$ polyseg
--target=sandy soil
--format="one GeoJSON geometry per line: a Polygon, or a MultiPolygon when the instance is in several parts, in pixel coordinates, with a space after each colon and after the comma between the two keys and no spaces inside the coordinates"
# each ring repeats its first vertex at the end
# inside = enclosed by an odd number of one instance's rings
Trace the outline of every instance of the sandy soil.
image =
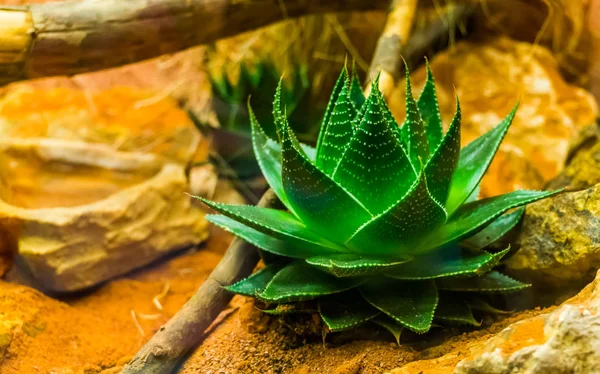
{"type": "MultiPolygon", "coordinates": [[[[470,355],[470,348],[479,345],[510,324],[548,311],[539,309],[517,313],[502,320],[491,322],[487,328],[462,333],[458,330],[451,331],[452,336],[445,338],[437,334],[424,339],[408,336],[400,347],[383,331],[373,340],[359,340],[349,341],[342,336],[328,336],[324,342],[317,338],[308,340],[303,336],[295,334],[292,327],[275,318],[271,318],[258,311],[250,299],[234,299],[234,307],[240,308],[228,316],[190,357],[180,370],[179,374],[205,373],[210,374],[274,374],[278,373],[301,374],[370,374],[381,373],[397,368],[406,374],[437,374],[450,373],[457,363],[470,355]]],[[[521,342],[543,338],[543,331],[535,324],[526,324],[519,333],[528,339],[518,339],[510,348],[516,350],[521,342]]]]}
{"type": "Polygon", "coordinates": [[[165,262],[134,273],[88,292],[74,296],[50,298],[31,288],[17,284],[25,281],[19,274],[10,274],[11,283],[0,282],[0,374],[53,373],[97,373],[126,363],[160,326],[166,322],[189,298],[217,264],[228,244],[230,236],[218,230],[200,249],[182,253],[165,262]]]}

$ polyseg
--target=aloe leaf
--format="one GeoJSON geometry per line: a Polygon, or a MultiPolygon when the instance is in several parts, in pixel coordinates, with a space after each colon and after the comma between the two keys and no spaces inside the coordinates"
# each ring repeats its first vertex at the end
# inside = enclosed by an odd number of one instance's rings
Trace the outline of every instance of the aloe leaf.
{"type": "MultiPolygon", "coordinates": [[[[268,137],[257,120],[255,115],[250,106],[248,106],[252,133],[252,142],[255,156],[261,170],[267,182],[279,199],[290,212],[294,213],[293,207],[288,200],[283,187],[282,178],[282,153],[281,144],[268,137]]],[[[304,144],[299,144],[310,161],[314,161],[316,152],[314,148],[304,144]]]]}
{"type": "Polygon", "coordinates": [[[448,130],[441,141],[433,152],[431,157],[425,166],[425,173],[427,180],[429,190],[434,199],[439,202],[444,203],[447,199],[453,174],[458,162],[461,144],[461,137],[460,133],[461,127],[461,111],[459,102],[457,97],[456,104],[456,112],[448,130]]]}
{"type": "Polygon", "coordinates": [[[430,154],[433,154],[441,141],[443,132],[442,121],[437,98],[434,78],[429,65],[429,61],[426,61],[427,77],[423,90],[417,101],[417,105],[426,129],[430,154]]]}
{"type": "Polygon", "coordinates": [[[300,143],[300,146],[309,160],[314,163],[316,159],[316,150],[315,148],[303,143],[300,143]]]}
{"type": "Polygon", "coordinates": [[[394,268],[403,263],[410,261],[410,257],[390,259],[391,258],[372,257],[355,254],[339,254],[323,255],[307,258],[306,262],[337,277],[362,276],[379,274],[394,268]]]}
{"type": "Polygon", "coordinates": [[[479,183],[476,188],[473,191],[467,198],[464,203],[466,203],[465,204],[470,202],[477,201],[479,198],[481,189],[481,185],[479,183]]]}
{"type": "Polygon", "coordinates": [[[446,216],[445,210],[430,196],[425,177],[423,173],[413,186],[401,200],[380,215],[375,217],[358,229],[354,235],[345,243],[354,252],[369,255],[405,255],[415,251],[422,237],[444,223],[446,216]]]}
{"type": "Polygon", "coordinates": [[[474,310],[494,314],[510,314],[513,312],[499,309],[493,306],[480,298],[473,298],[467,301],[471,309],[474,310]]]}
{"type": "Polygon", "coordinates": [[[330,123],[330,119],[332,115],[335,105],[342,90],[348,81],[348,72],[345,66],[337,80],[332,93],[325,112],[322,122],[319,135],[317,141],[316,153],[316,157],[317,161],[319,160],[321,151],[322,144],[326,135],[328,131],[328,127],[330,123]]]}
{"type": "Polygon", "coordinates": [[[287,198],[292,205],[295,212],[307,226],[313,228],[322,235],[334,241],[344,242],[360,225],[371,218],[370,214],[359,201],[315,166],[302,154],[298,151],[292,139],[294,135],[288,127],[283,144],[283,184],[287,198]]]}
{"type": "Polygon", "coordinates": [[[386,120],[388,125],[398,140],[402,148],[407,155],[409,155],[404,148],[402,141],[401,129],[390,110],[381,93],[378,89],[374,91],[377,95],[384,115],[385,120],[386,120]]]}
{"type": "Polygon", "coordinates": [[[434,315],[434,319],[452,323],[465,324],[473,326],[479,326],[482,324],[475,319],[469,306],[463,299],[454,297],[447,293],[440,293],[439,302],[434,315]]]}
{"type": "Polygon", "coordinates": [[[273,116],[275,127],[276,132],[280,143],[282,141],[284,135],[283,133],[285,126],[285,116],[282,107],[282,91],[283,79],[281,78],[278,83],[274,97],[273,108],[273,116]]]}
{"type": "Polygon", "coordinates": [[[350,89],[350,97],[351,101],[354,107],[357,112],[363,105],[365,101],[365,97],[363,93],[362,87],[360,83],[358,75],[353,64],[353,72],[351,80],[350,89]]]}
{"type": "Polygon", "coordinates": [[[436,285],[433,281],[422,281],[418,282],[404,281],[389,279],[376,279],[366,283],[359,288],[362,295],[369,303],[402,325],[409,329],[418,333],[425,333],[430,329],[434,313],[438,300],[436,285]]]}
{"type": "Polygon", "coordinates": [[[229,286],[223,287],[230,292],[247,296],[255,297],[257,294],[262,292],[273,278],[283,267],[283,265],[277,264],[271,264],[242,280],[229,286]]]}
{"type": "Polygon", "coordinates": [[[322,237],[308,228],[289,213],[280,210],[246,205],[232,205],[213,202],[200,197],[196,197],[209,207],[224,215],[265,234],[270,235],[282,240],[295,242],[298,246],[303,245],[309,246],[321,250],[322,247],[327,247],[333,250],[344,250],[339,245],[322,237]]]}
{"type": "Polygon", "coordinates": [[[326,253],[339,253],[335,250],[315,243],[310,243],[296,238],[290,237],[283,239],[279,239],[271,235],[265,234],[229,217],[222,215],[205,215],[207,220],[228,231],[260,249],[276,255],[294,258],[304,259],[310,257],[322,255],[326,253]]]}
{"type": "Polygon", "coordinates": [[[359,110],[358,110],[356,115],[352,122],[353,130],[355,134],[363,118],[366,112],[367,107],[366,102],[365,102],[359,110]]]}
{"type": "Polygon", "coordinates": [[[353,328],[366,322],[377,316],[380,312],[364,300],[357,291],[353,290],[332,295],[319,299],[319,312],[323,320],[331,332],[341,331],[353,328]]]}
{"type": "Polygon", "coordinates": [[[496,271],[492,271],[481,276],[462,278],[464,277],[450,278],[443,278],[436,281],[437,286],[441,290],[456,291],[479,292],[512,292],[522,290],[531,286],[528,284],[522,283],[496,271]]]}
{"type": "Polygon", "coordinates": [[[510,213],[502,215],[496,219],[483,230],[463,241],[462,244],[473,249],[482,249],[497,241],[509,232],[514,227],[515,227],[520,220],[525,210],[523,207],[510,213]]]}
{"type": "Polygon", "coordinates": [[[457,242],[466,238],[481,230],[488,224],[510,209],[525,205],[530,203],[559,193],[562,190],[552,191],[534,191],[521,190],[490,198],[483,199],[463,205],[437,232],[431,234],[428,240],[422,244],[421,250],[443,246],[448,243],[457,242]]]}
{"type": "Polygon", "coordinates": [[[397,279],[414,280],[430,279],[461,275],[476,275],[484,273],[490,270],[499,263],[502,257],[508,253],[509,249],[493,254],[482,251],[477,252],[463,249],[456,246],[442,248],[436,252],[416,257],[413,261],[399,265],[392,270],[386,273],[386,276],[397,279]]]}
{"type": "Polygon", "coordinates": [[[445,205],[450,215],[457,210],[478,185],[491,163],[514,117],[519,104],[517,104],[503,121],[493,129],[475,140],[461,150],[458,165],[454,173],[451,184],[448,199],[445,205]]]}
{"type": "Polygon", "coordinates": [[[283,303],[311,300],[318,297],[332,294],[348,290],[356,287],[365,281],[361,278],[339,278],[321,271],[314,267],[302,261],[298,261],[288,265],[278,272],[271,280],[262,292],[256,296],[265,301],[283,303]]]}
{"type": "Polygon", "coordinates": [[[316,166],[328,176],[332,176],[335,169],[353,135],[353,128],[352,121],[356,115],[355,110],[349,98],[349,87],[345,84],[341,90],[330,117],[326,132],[322,134],[319,152],[319,156],[316,162],[316,166]]]}
{"type": "Polygon", "coordinates": [[[424,124],[418,110],[417,104],[413,97],[408,66],[405,65],[406,75],[406,117],[403,125],[401,129],[401,133],[403,141],[409,154],[410,159],[415,169],[420,170],[421,165],[425,163],[429,157],[429,147],[428,140],[424,124]]]}
{"type": "Polygon", "coordinates": [[[400,345],[401,334],[404,329],[404,327],[393,320],[387,317],[380,316],[373,319],[370,321],[382,327],[391,333],[394,337],[398,345],[400,345]]]}
{"type": "Polygon", "coordinates": [[[293,207],[288,200],[283,187],[282,176],[282,164],[281,145],[267,136],[258,122],[250,106],[248,106],[250,115],[250,120],[252,132],[252,142],[257,161],[264,176],[267,182],[279,199],[290,212],[294,212],[293,207]]]}
{"type": "Polygon", "coordinates": [[[333,179],[360,200],[372,214],[379,214],[396,202],[408,191],[416,178],[414,171],[408,158],[385,119],[377,94],[377,88],[373,86],[373,90],[366,102],[366,110],[365,114],[333,174],[333,179]]]}

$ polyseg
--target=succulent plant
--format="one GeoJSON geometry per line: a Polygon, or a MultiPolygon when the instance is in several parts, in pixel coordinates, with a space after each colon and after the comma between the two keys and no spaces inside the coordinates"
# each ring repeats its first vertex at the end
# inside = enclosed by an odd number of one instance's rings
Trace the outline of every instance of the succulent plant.
{"type": "Polygon", "coordinates": [[[282,108],[280,84],[276,92],[273,113],[278,139],[268,137],[250,110],[254,150],[265,177],[285,209],[220,204],[203,199],[204,203],[221,214],[206,216],[211,221],[271,255],[265,258],[266,267],[245,279],[226,288],[230,291],[256,298],[268,305],[264,311],[276,314],[316,310],[330,331],[342,331],[373,321],[397,335],[404,328],[420,333],[428,332],[434,322],[439,325],[456,323],[478,325],[472,311],[494,311],[485,300],[486,294],[518,291],[529,286],[493,270],[509,249],[494,253],[484,250],[519,222],[523,209],[514,209],[559,192],[520,191],[478,200],[478,187],[514,117],[517,106],[496,127],[461,149],[461,109],[457,98],[454,118],[444,134],[432,73],[427,66],[427,80],[418,101],[413,98],[408,70],[406,76],[406,117],[401,127],[396,123],[375,81],[366,100],[356,77],[351,79],[345,67],[338,80],[324,116],[316,149],[299,143],[289,125],[282,108]]]}
{"type": "MultiPolygon", "coordinates": [[[[252,151],[250,120],[247,103],[249,99],[255,115],[266,134],[271,137],[277,136],[272,114],[272,93],[276,88],[280,79],[280,75],[273,63],[268,60],[261,60],[251,66],[246,63],[240,63],[238,78],[234,84],[225,73],[209,75],[213,94],[211,106],[221,127],[211,129],[214,139],[214,144],[218,152],[235,172],[237,176],[243,179],[260,175],[260,169],[252,151]]],[[[294,124],[293,128],[305,140],[315,140],[319,127],[314,125],[316,120],[322,116],[324,109],[314,104],[311,95],[312,88],[308,76],[308,72],[306,66],[298,66],[288,74],[281,90],[282,99],[286,102],[287,114],[290,122],[294,124]]]]}

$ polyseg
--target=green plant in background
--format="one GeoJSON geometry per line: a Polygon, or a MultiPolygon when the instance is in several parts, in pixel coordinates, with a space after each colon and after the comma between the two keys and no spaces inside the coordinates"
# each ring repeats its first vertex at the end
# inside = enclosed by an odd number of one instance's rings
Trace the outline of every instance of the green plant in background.
{"type": "MultiPolygon", "coordinates": [[[[275,124],[272,115],[272,93],[277,87],[281,75],[272,62],[264,59],[250,66],[244,62],[240,64],[238,78],[236,83],[232,82],[226,72],[210,75],[212,90],[212,108],[221,127],[212,130],[215,140],[215,146],[218,152],[241,179],[260,175],[260,170],[253,153],[251,138],[250,118],[247,104],[249,99],[257,120],[261,123],[266,134],[271,137],[276,137],[275,124]]],[[[281,95],[286,105],[287,115],[296,133],[305,141],[315,142],[318,128],[314,125],[323,114],[324,109],[314,104],[311,96],[312,90],[306,66],[298,66],[287,74],[281,90],[281,95]]]]}
{"type": "Polygon", "coordinates": [[[430,330],[433,322],[478,325],[472,310],[492,311],[491,306],[485,302],[485,294],[520,290],[528,286],[493,270],[509,249],[494,253],[483,250],[519,222],[522,210],[503,213],[558,192],[518,191],[477,201],[478,187],[514,117],[516,106],[500,124],[460,150],[461,113],[458,99],[456,112],[447,132],[443,133],[433,77],[429,69],[425,86],[418,100],[413,99],[408,71],[406,81],[406,118],[402,126],[397,125],[375,82],[366,101],[356,78],[350,79],[345,68],[338,79],[323,119],[316,149],[299,144],[281,108],[282,85],[276,91],[273,113],[278,140],[269,137],[250,110],[254,150],[264,176],[287,210],[221,204],[202,199],[210,207],[222,214],[206,216],[210,221],[249,242],[271,256],[265,257],[266,267],[240,282],[226,288],[232,292],[257,298],[269,305],[267,312],[277,314],[315,308],[330,331],[346,330],[371,321],[383,326],[398,336],[403,327],[422,334],[430,330]]]}

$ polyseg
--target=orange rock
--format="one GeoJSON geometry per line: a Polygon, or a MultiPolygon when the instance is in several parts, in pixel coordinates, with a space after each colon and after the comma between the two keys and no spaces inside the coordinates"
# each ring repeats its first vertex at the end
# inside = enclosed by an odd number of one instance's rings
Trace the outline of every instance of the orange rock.
{"type": "MultiPolygon", "coordinates": [[[[576,136],[579,130],[593,123],[598,113],[598,108],[592,96],[583,89],[567,84],[559,74],[557,62],[547,49],[527,43],[513,41],[506,38],[497,38],[482,44],[463,41],[447,52],[436,55],[430,63],[435,76],[441,112],[445,123],[449,124],[455,109],[455,93],[459,97],[463,114],[462,139],[463,146],[489,130],[503,119],[520,99],[520,106],[513,123],[488,174],[483,180],[481,194],[484,198],[522,188],[540,188],[561,170],[567,156],[570,140],[576,136]]],[[[398,117],[404,118],[404,84],[390,95],[390,107],[398,117]]],[[[413,86],[417,95],[420,91],[425,79],[425,69],[421,68],[413,73],[413,86]]]]}
{"type": "Polygon", "coordinates": [[[126,87],[115,87],[93,93],[85,90],[65,87],[43,88],[25,84],[21,84],[7,90],[0,101],[0,134],[11,137],[28,138],[56,138],[106,144],[119,151],[133,151],[154,153],[165,157],[170,160],[185,163],[191,160],[197,151],[200,135],[184,111],[179,108],[176,101],[168,96],[149,90],[126,87]]]}

